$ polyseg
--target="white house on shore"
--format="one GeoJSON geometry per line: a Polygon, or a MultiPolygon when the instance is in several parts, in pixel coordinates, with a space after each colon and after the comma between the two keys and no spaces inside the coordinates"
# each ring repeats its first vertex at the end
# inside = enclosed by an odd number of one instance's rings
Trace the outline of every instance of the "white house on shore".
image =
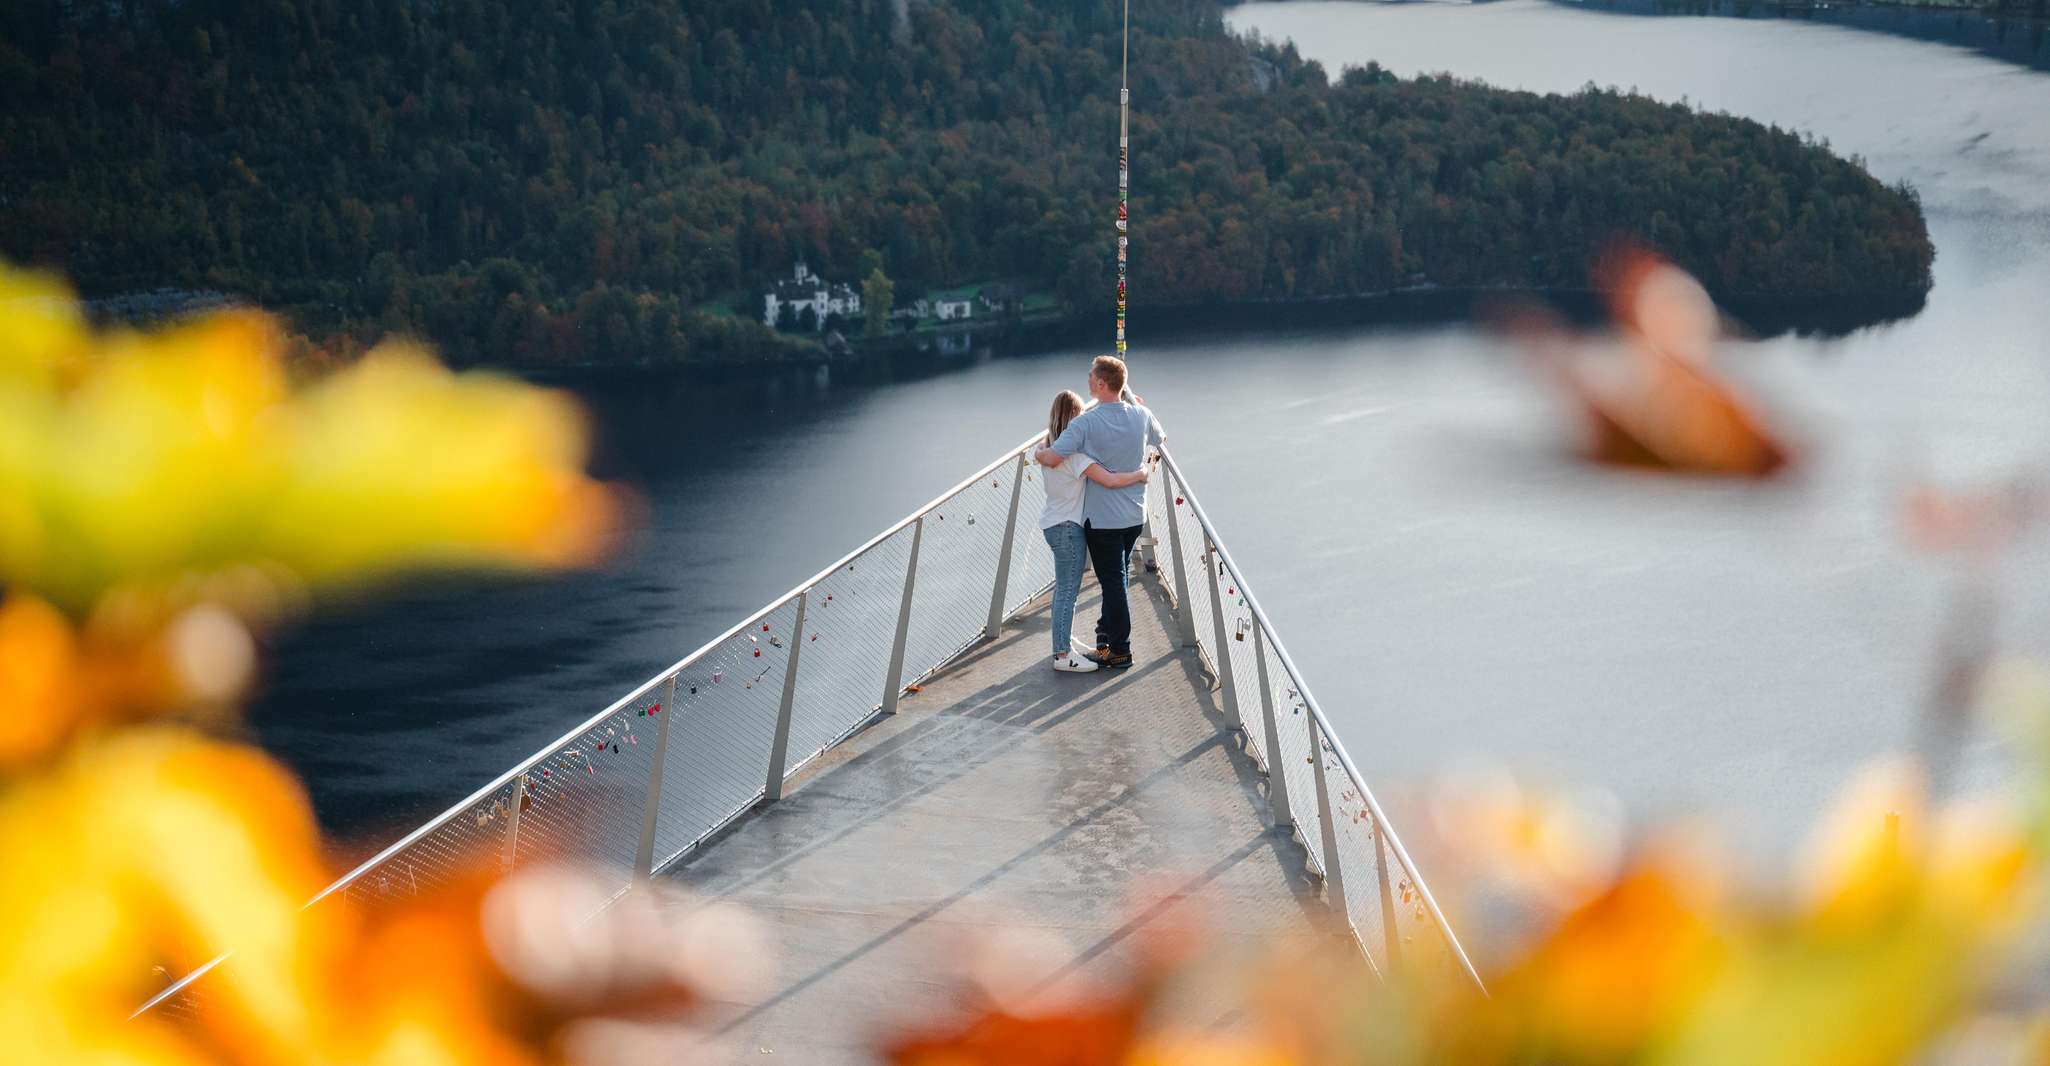
{"type": "Polygon", "coordinates": [[[973,312],[973,302],[965,298],[960,299],[941,299],[934,302],[935,316],[940,320],[966,319],[971,317],[973,312]]]}
{"type": "Polygon", "coordinates": [[[787,311],[796,322],[807,311],[815,311],[817,328],[822,328],[826,318],[833,315],[854,316],[862,313],[862,299],[859,291],[846,283],[830,284],[810,272],[806,264],[799,262],[795,267],[793,277],[774,283],[764,295],[764,323],[772,328],[776,327],[780,317],[787,311]]]}

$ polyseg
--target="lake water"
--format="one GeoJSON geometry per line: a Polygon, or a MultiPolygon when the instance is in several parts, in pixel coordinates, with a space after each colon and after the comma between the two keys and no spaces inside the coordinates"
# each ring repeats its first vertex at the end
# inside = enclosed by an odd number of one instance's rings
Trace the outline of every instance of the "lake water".
{"type": "MultiPolygon", "coordinates": [[[[1552,399],[1497,340],[1467,325],[1286,329],[1149,341],[1150,322],[1133,320],[1135,383],[1167,424],[1173,448],[1356,758],[1403,820],[1408,787],[1475,761],[1609,791],[1642,816],[1710,815],[1761,855],[1792,842],[1842,779],[1869,758],[1913,745],[1954,571],[1907,546],[1899,517],[1903,493],[1921,482],[1967,487],[2050,465],[2050,76],[1946,46],[1806,23],[1614,15],[1526,0],[1476,6],[1291,3],[1234,8],[1232,25],[1286,38],[1332,69],[1373,59],[1403,74],[1442,70],[1504,86],[1566,92],[1592,80],[1806,130],[1922,189],[1938,251],[1935,291],[1916,317],[1828,340],[1787,336],[1734,347],[1727,363],[1803,442],[1800,475],[1767,488],[1669,481],[1583,468],[1564,459],[1552,399]]],[[[632,553],[602,573],[513,585],[411,588],[367,606],[330,613],[282,640],[255,724],[264,741],[307,775],[325,822],[361,845],[417,823],[958,479],[1031,429],[1056,387],[1081,387],[1088,348],[969,362],[904,381],[586,389],[601,422],[605,472],[638,485],[648,506],[632,553]]],[[[2050,654],[2050,553],[2036,536],[2007,558],[1999,641],[2015,652],[2050,654]]],[[[1969,777],[1998,785],[2000,751],[1982,731],[1970,745],[1969,777]]],[[[1133,275],[1146,272],[1144,219],[1135,222],[1133,275]]]]}

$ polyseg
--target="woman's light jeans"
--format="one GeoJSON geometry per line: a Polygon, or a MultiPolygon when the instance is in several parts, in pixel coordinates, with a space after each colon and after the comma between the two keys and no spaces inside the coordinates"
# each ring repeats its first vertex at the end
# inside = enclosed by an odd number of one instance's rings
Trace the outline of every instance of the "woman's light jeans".
{"type": "Polygon", "coordinates": [[[1056,656],[1070,652],[1072,622],[1087,556],[1083,527],[1077,522],[1065,522],[1042,530],[1054,556],[1055,572],[1051,610],[1052,646],[1056,656]]]}

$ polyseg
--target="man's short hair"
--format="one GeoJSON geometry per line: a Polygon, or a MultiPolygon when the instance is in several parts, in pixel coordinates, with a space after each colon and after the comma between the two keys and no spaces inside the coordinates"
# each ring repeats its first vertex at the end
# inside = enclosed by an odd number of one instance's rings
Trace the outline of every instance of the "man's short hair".
{"type": "Polygon", "coordinates": [[[1102,381],[1111,392],[1122,393],[1126,385],[1128,372],[1124,361],[1114,356],[1106,355],[1096,357],[1092,364],[1091,377],[1102,381]]]}

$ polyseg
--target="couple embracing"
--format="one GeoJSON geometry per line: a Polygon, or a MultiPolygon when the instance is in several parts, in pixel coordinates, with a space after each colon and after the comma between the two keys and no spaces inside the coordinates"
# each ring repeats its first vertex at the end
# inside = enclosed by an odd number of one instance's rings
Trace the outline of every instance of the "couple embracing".
{"type": "Polygon", "coordinates": [[[1092,365],[1087,386],[1096,405],[1085,412],[1082,397],[1069,390],[1055,395],[1045,445],[1036,451],[1035,460],[1045,468],[1046,503],[1039,521],[1056,563],[1052,608],[1053,668],[1059,671],[1078,672],[1129,667],[1133,661],[1130,644],[1131,619],[1127,588],[1132,552],[1144,522],[1146,484],[1153,459],[1149,452],[1165,443],[1160,423],[1127,389],[1127,365],[1115,356],[1101,356],[1092,365]],[[1094,652],[1080,656],[1071,653],[1071,629],[1085,555],[1102,589],[1101,612],[1096,624],[1094,652]]]}

